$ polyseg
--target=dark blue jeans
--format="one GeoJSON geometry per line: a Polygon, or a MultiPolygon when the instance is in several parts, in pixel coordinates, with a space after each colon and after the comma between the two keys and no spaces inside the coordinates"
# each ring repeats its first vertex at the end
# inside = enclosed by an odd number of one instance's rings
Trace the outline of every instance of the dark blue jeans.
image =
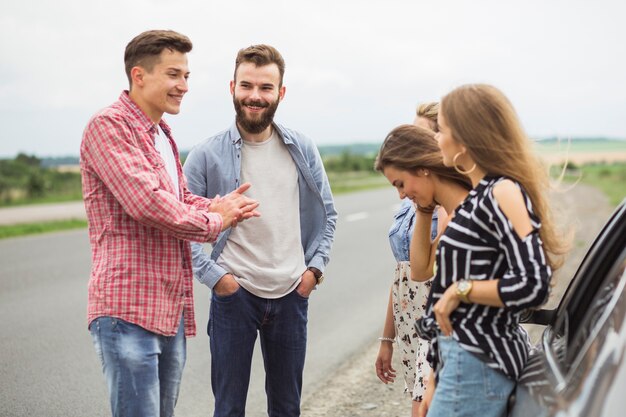
{"type": "Polygon", "coordinates": [[[186,359],[186,342],[182,318],[177,334],[171,337],[158,335],[131,323],[112,317],[99,317],[90,324],[90,330],[96,351],[101,361],[109,392],[112,415],[116,417],[170,417],[174,415],[174,408],[178,397],[182,374],[186,359]]]}
{"type": "Polygon", "coordinates": [[[211,355],[211,380],[215,403],[214,417],[237,417],[245,415],[245,407],[249,383],[253,351],[257,333],[259,334],[266,375],[265,384],[269,416],[300,416],[302,377],[306,351],[308,299],[301,296],[295,290],[279,299],[265,299],[256,296],[241,288],[233,294],[223,297],[212,295],[208,327],[211,355]]]}

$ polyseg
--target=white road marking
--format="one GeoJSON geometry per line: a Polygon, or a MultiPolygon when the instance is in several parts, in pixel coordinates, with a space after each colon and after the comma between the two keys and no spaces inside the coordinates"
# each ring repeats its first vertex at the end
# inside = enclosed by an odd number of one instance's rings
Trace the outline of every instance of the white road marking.
{"type": "Polygon", "coordinates": [[[349,222],[361,220],[365,219],[369,217],[369,213],[365,212],[359,212],[351,214],[350,214],[346,216],[345,220],[349,222]]]}

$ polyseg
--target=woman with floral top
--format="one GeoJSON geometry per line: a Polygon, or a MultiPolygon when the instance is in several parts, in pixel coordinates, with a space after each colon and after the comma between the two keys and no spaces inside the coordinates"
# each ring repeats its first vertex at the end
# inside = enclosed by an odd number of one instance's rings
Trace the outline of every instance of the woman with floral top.
{"type": "MultiPolygon", "coordinates": [[[[405,383],[405,391],[412,395],[412,415],[416,415],[426,387],[426,378],[431,371],[426,359],[428,342],[419,338],[414,328],[415,320],[421,317],[424,313],[430,288],[429,278],[433,275],[433,252],[429,249],[422,254],[415,254],[411,241],[425,239],[430,245],[437,235],[437,214],[432,207],[418,206],[424,197],[419,193],[432,192],[435,182],[443,193],[450,187],[456,187],[463,193],[469,186],[469,180],[443,165],[433,132],[416,126],[406,125],[395,129],[389,134],[382,147],[376,162],[376,169],[382,172],[397,189],[402,202],[400,209],[396,214],[389,235],[392,251],[397,261],[394,280],[391,289],[381,344],[376,361],[377,376],[385,383],[394,382],[396,371],[392,366],[393,345],[397,340],[400,357],[400,364],[405,383]],[[412,147],[412,143],[422,151],[413,154],[407,159],[403,148],[412,147]],[[456,180],[438,181],[442,171],[456,180]],[[419,182],[418,189],[413,188],[419,182]]],[[[425,125],[436,131],[436,125],[432,120],[437,117],[437,103],[419,106],[416,125],[425,125]],[[431,114],[431,120],[425,119],[427,114],[431,114]]],[[[445,221],[446,213],[441,209],[441,220],[445,221]]],[[[462,193],[457,202],[464,198],[462,193]]],[[[432,197],[426,197],[432,203],[432,197]]]]}

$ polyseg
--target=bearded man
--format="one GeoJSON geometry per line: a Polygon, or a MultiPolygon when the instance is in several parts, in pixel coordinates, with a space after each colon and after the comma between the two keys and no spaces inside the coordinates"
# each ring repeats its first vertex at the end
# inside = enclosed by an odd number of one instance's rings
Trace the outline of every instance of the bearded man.
{"type": "Polygon", "coordinates": [[[247,182],[253,183],[249,197],[259,202],[263,214],[221,234],[215,242],[210,257],[201,244],[193,245],[193,262],[196,278],[212,290],[208,327],[211,355],[211,380],[215,403],[214,417],[244,416],[254,345],[258,333],[260,338],[266,374],[268,416],[299,416],[307,336],[307,313],[310,292],[322,282],[334,236],[337,215],[327,177],[318,150],[310,139],[273,121],[278,106],[285,96],[283,81],[285,65],[280,52],[268,45],[254,45],[239,51],[230,88],[236,113],[235,123],[228,129],[202,142],[194,148],[187,158],[184,169],[191,191],[200,196],[224,195],[247,182]]]}

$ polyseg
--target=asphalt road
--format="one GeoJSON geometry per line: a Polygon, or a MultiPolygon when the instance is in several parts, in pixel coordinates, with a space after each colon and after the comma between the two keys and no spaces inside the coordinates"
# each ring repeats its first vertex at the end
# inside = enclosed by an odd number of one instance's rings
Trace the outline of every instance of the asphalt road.
{"type": "Polygon", "coordinates": [[[42,204],[10,207],[4,207],[0,208],[0,225],[7,225],[23,223],[30,223],[71,219],[86,219],[86,215],[84,205],[82,201],[71,201],[73,202],[42,204]]]}
{"type": "MultiPolygon", "coordinates": [[[[110,415],[104,378],[86,326],[86,300],[90,263],[90,251],[86,230],[79,230],[4,240],[0,241],[0,321],[0,416],[93,417],[110,415]]],[[[304,383],[304,398],[315,398],[315,393],[349,357],[369,345],[380,334],[394,262],[387,242],[387,231],[398,201],[396,192],[390,187],[385,189],[336,197],[339,219],[331,263],[327,270],[324,285],[312,294],[310,305],[308,349],[304,383]]],[[[195,289],[198,336],[188,340],[188,357],[176,416],[189,417],[212,415],[213,402],[210,387],[210,357],[205,329],[208,315],[209,290],[197,283],[195,289]]],[[[252,417],[265,415],[264,376],[260,355],[258,350],[255,354],[247,412],[252,417]]]]}

